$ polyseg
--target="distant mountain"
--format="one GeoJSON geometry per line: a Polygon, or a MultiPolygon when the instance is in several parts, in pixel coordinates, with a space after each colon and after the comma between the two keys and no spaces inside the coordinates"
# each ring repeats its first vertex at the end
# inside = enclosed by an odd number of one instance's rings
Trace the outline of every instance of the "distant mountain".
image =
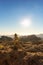
{"type": "Polygon", "coordinates": [[[20,39],[21,41],[26,42],[31,42],[35,43],[39,41],[40,39],[41,41],[41,38],[36,36],[37,35],[29,35],[27,36],[22,36],[20,39]]]}
{"type": "Polygon", "coordinates": [[[6,36],[1,36],[0,39],[0,41],[9,41],[14,40],[10,37],[6,36]]]}
{"type": "Polygon", "coordinates": [[[43,34],[39,34],[39,35],[36,36],[39,37],[42,39],[43,39],[43,34]]]}

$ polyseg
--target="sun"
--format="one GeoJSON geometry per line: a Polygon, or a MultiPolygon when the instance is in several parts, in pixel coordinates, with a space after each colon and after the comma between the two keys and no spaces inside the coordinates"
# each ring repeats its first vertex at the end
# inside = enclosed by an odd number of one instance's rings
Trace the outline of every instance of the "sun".
{"type": "Polygon", "coordinates": [[[21,21],[21,25],[24,27],[29,27],[31,24],[31,19],[25,18],[21,21]]]}

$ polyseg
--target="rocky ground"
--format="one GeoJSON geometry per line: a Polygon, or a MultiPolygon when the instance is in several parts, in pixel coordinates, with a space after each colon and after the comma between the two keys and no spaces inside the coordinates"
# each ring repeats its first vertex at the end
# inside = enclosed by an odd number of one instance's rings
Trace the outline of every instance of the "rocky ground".
{"type": "MultiPolygon", "coordinates": [[[[0,42],[0,65],[43,65],[43,42],[37,43],[35,42],[34,44],[31,42],[27,42],[25,43],[21,41],[19,41],[15,39],[15,41],[13,40],[14,41],[9,40],[11,41],[6,40],[8,41],[4,41],[0,42]]],[[[18,39],[17,36],[16,38],[18,39]]],[[[34,40],[36,41],[36,39],[34,40]]],[[[34,37],[34,36],[33,35],[33,37],[34,37]]],[[[2,39],[3,41],[3,38],[2,39]]],[[[8,38],[7,37],[7,39],[8,39],[8,38]]],[[[32,39],[33,39],[33,38],[32,37],[32,39]]]]}
{"type": "Polygon", "coordinates": [[[8,51],[0,50],[0,65],[43,65],[43,52],[26,52],[21,49],[15,50],[14,50],[10,48],[11,49],[6,50],[8,51]]]}

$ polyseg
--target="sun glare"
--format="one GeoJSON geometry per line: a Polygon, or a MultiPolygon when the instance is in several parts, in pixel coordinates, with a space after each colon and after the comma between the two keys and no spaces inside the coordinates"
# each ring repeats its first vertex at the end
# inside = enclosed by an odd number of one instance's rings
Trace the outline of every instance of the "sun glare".
{"type": "Polygon", "coordinates": [[[29,27],[31,24],[31,19],[28,19],[26,18],[21,21],[21,25],[24,27],[29,27]]]}

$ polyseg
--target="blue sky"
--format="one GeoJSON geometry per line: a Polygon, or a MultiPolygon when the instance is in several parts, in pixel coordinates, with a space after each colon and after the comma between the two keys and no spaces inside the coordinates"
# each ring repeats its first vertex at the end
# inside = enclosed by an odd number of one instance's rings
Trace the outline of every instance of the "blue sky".
{"type": "Polygon", "coordinates": [[[0,34],[4,34],[9,35],[7,34],[12,34],[16,33],[24,35],[24,34],[28,35],[26,34],[36,34],[43,33],[43,0],[0,0],[0,34]],[[25,19],[26,18],[31,18],[32,25],[31,23],[30,27],[24,27],[26,28],[22,27],[20,23],[23,18],[25,19]]]}

